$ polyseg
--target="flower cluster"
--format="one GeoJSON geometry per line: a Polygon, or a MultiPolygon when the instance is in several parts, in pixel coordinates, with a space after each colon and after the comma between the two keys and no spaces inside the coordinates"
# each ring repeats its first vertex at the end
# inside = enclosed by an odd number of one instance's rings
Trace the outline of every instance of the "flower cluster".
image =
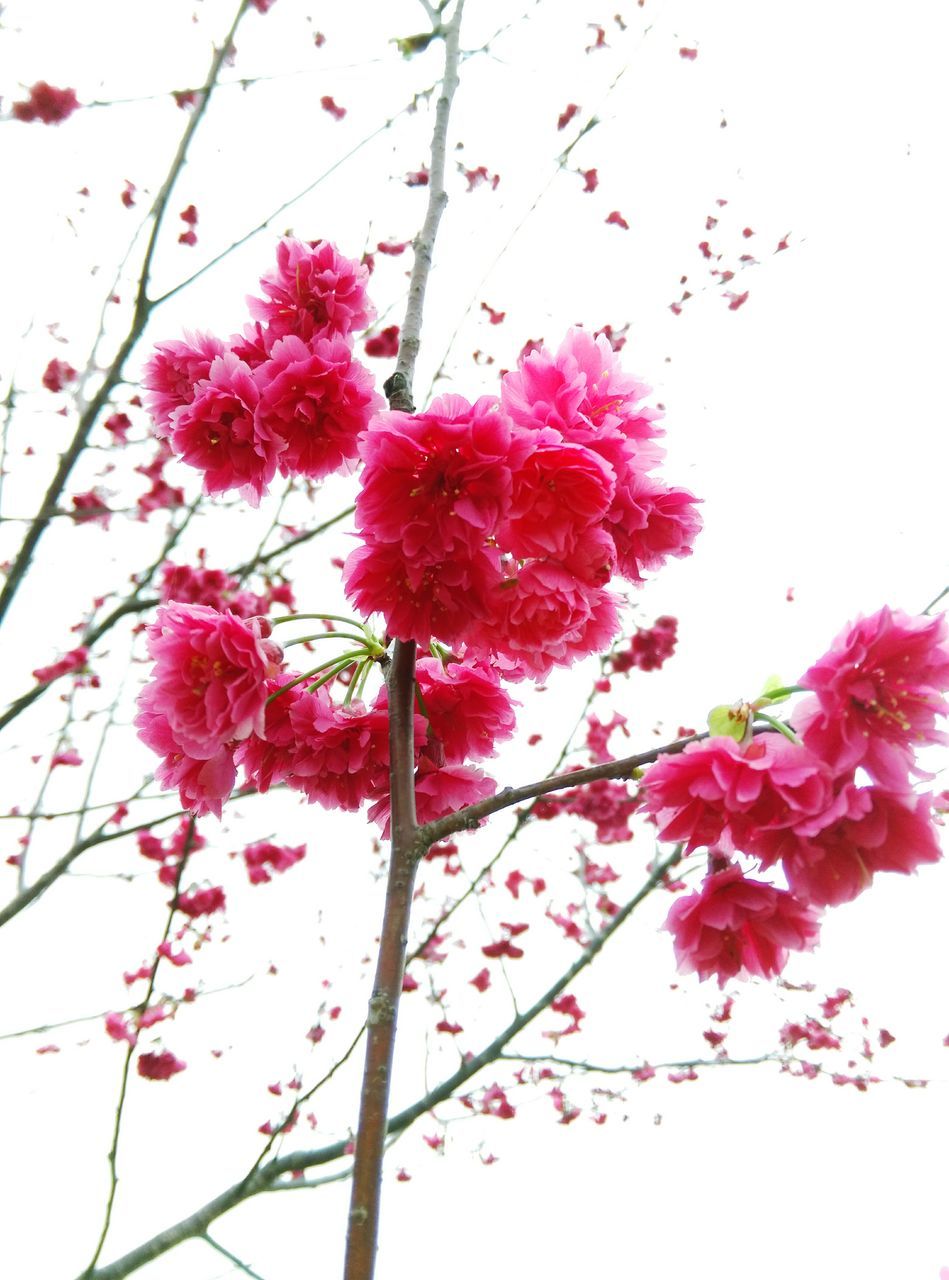
{"type": "Polygon", "coordinates": [[[143,742],[163,758],[155,777],[166,788],[177,787],[184,807],[196,814],[212,812],[220,816],[223,800],[230,794],[235,778],[234,745],[264,728],[267,681],[279,671],[281,656],[278,647],[266,638],[270,628],[264,619],[245,620],[204,606],[173,603],[159,607],[156,621],[148,630],[148,650],[155,663],[151,680],[140,696],[136,725],[143,742]]]}
{"type": "Polygon", "coordinates": [[[362,544],[350,555],[343,572],[348,594],[362,613],[383,613],[390,635],[427,645],[434,637],[481,657],[494,659],[509,678],[540,677],[608,646],[618,628],[617,597],[606,587],[615,572],[636,583],[670,556],[688,555],[700,524],[692,494],[668,486],[651,474],[662,457],[656,411],[640,404],[649,389],[621,371],[608,339],[574,329],[554,354],[541,347],[521,356],[517,370],[503,375],[500,398],[484,396],[473,404],[455,394],[438,397],[424,414],[378,413],[358,446],[365,467],[355,511],[362,544]]]}
{"type": "Polygon", "coordinates": [[[32,122],[39,121],[45,124],[57,124],[68,118],[80,105],[74,89],[70,88],[57,88],[42,80],[35,83],[29,90],[29,97],[24,101],[12,103],[12,117],[22,122],[32,122]]]}
{"type": "Polygon", "coordinates": [[[174,454],[203,473],[205,492],[212,495],[235,490],[256,507],[277,473],[319,479],[354,464],[358,438],[383,400],[374,390],[372,375],[352,356],[353,334],[371,322],[375,313],[366,295],[367,268],[346,258],[328,241],[303,242],[287,237],[279,243],[276,268],[259,281],[266,298],[248,298],[252,322],[226,342],[208,333],[186,333],[184,340],[159,343],[142,376],[157,434],[166,440],[174,454]]]}
{"type": "Polygon", "coordinates": [[[790,892],[743,878],[737,865],[717,868],[701,889],[676,903],[668,918],[681,968],[701,975],[777,972],[787,947],[809,945],[814,938],[795,913],[800,907],[811,911],[853,900],[883,871],[909,873],[941,856],[931,814],[933,797],[913,791],[912,776],[924,776],[914,757],[918,747],[946,741],[935,720],[949,709],[944,693],[949,685],[949,645],[945,618],[913,617],[885,607],[871,617],[859,619],[839,635],[828,652],[802,676],[799,687],[812,691],[790,717],[799,737],[792,741],[778,733],[766,733],[740,744],[729,737],[713,737],[660,760],[646,776],[645,803],[663,839],[681,842],[687,852],[705,846],[720,855],[747,854],[765,870],[780,865],[790,892]],[[774,916],[797,921],[776,951],[754,952],[752,945],[775,942],[774,916]],[[791,941],[797,928],[802,943],[791,941]]]}

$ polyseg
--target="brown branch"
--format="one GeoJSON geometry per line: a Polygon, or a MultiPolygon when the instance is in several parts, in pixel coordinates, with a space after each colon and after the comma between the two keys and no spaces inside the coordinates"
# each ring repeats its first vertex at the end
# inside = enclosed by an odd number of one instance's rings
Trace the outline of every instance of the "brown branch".
{"type": "Polygon", "coordinates": [[[409,919],[418,858],[414,788],[414,693],[415,643],[396,641],[388,674],[391,801],[391,845],[389,874],[376,972],[367,1021],[367,1043],[357,1130],[344,1271],[345,1280],[371,1280],[374,1270],[380,1210],[382,1170],[399,1001],[402,988],[409,919]]]}
{"type": "Polygon", "coordinates": [[[160,301],[150,299],[147,292],[151,267],[166,208],[177,180],[184,166],[193,136],[206,110],[221,67],[231,46],[237,27],[247,8],[249,0],[242,0],[226,37],[214,53],[203,95],[188,121],[166,179],[155,201],[152,212],[153,222],[150,236],[145,250],[130,329],[118,350],[97,392],[81,412],[73,440],[64,452],[38,512],[26,534],[0,593],[0,624],[30,568],[36,547],[58,508],[60,498],[75,465],[86,446],[88,436],[112,391],[121,379],[125,362],[141,336],[151,313],[160,301]]]}
{"type": "MultiPolygon", "coordinates": [[[[107,1159],[109,1168],[109,1188],[102,1227],[90,1262],[84,1274],[91,1275],[101,1254],[110,1228],[118,1184],[117,1157],[132,1059],[138,1044],[138,1027],[134,1039],[128,1043],[124,1060],[111,1144],[107,1159]]],[[[189,824],[177,870],[171,902],[165,923],[161,943],[167,943],[177,909],[179,890],[192,847],[195,829],[195,820],[192,816],[189,824]]],[[[157,975],[162,959],[161,952],[156,949],[156,957],[151,969],[145,994],[142,1000],[135,1008],[141,1015],[146,1011],[154,993],[157,975]]]]}
{"type": "Polygon", "coordinates": [[[604,779],[627,780],[633,777],[638,769],[654,762],[661,756],[680,752],[691,743],[708,738],[708,733],[704,732],[625,758],[549,777],[516,788],[508,787],[493,796],[466,807],[445,817],[426,824],[419,828],[419,840],[425,843],[426,847],[462,830],[474,828],[494,813],[555,791],[604,779]]]}
{"type": "MultiPolygon", "coordinates": [[[[389,1119],[386,1128],[388,1135],[401,1133],[434,1107],[451,1098],[458,1090],[487,1066],[498,1060],[506,1046],[551,1004],[596,957],[609,940],[679,861],[682,854],[677,850],[654,868],[638,891],[588,944],[578,958],[530,1007],[519,1014],[479,1053],[465,1059],[453,1073],[411,1105],[389,1119]]],[[[328,1164],[345,1157],[349,1146],[348,1140],[341,1140],[321,1148],[291,1153],[276,1158],[229,1188],[187,1217],[156,1235],[122,1257],[78,1280],[121,1280],[186,1240],[203,1235],[213,1221],[248,1198],[273,1188],[277,1180],[288,1174],[328,1164]]]]}

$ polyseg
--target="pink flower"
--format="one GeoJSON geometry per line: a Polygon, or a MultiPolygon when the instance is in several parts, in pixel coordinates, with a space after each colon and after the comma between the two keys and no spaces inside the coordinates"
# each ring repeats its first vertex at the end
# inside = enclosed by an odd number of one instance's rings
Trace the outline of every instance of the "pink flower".
{"type": "Polygon", "coordinates": [[[613,470],[597,455],[583,446],[566,444],[556,440],[537,444],[515,473],[510,507],[499,531],[499,546],[518,557],[547,556],[562,559],[573,551],[581,533],[602,519],[610,506],[616,486],[613,470]]]}
{"type": "Polygon", "coordinates": [[[663,756],[648,772],[644,783],[646,811],[654,815],[661,840],[683,841],[688,851],[722,842],[725,848],[748,850],[760,832],[786,828],[820,813],[826,823],[831,821],[832,782],[826,766],[803,747],[795,745],[781,735],[768,733],[743,746],[726,737],[715,737],[688,745],[680,754],[663,756]]]}
{"type": "Polygon", "coordinates": [[[297,737],[291,718],[292,709],[296,702],[309,696],[303,684],[292,684],[298,673],[286,671],[268,681],[264,688],[268,699],[265,709],[263,730],[252,734],[237,746],[235,761],[244,769],[246,782],[265,794],[271,786],[292,779],[297,746],[297,737]]]}
{"type": "Polygon", "coordinates": [[[52,358],[48,364],[42,376],[42,386],[52,392],[59,392],[63,390],[67,383],[75,381],[78,376],[77,371],[67,362],[52,358]]]}
{"type": "MultiPolygon", "coordinates": [[[[495,780],[484,775],[479,769],[461,764],[453,764],[437,769],[421,769],[417,772],[415,790],[417,817],[419,824],[438,819],[494,794],[497,786],[495,780]]],[[[390,799],[386,783],[386,791],[367,811],[368,818],[381,826],[384,838],[390,835],[390,799]]]]}
{"type": "Polygon", "coordinates": [[[779,859],[791,890],[799,899],[822,907],[851,901],[870,885],[876,872],[889,871],[910,874],[920,865],[941,859],[940,843],[930,815],[932,797],[928,795],[892,794],[875,787],[856,789],[848,784],[849,805],[842,815],[816,832],[805,834],[796,829],[764,833],[755,843],[754,852],[767,867],[779,859]]]}
{"type": "Polygon", "coordinates": [[[108,529],[111,520],[112,512],[108,506],[107,495],[99,486],[75,495],[70,499],[73,509],[71,516],[75,523],[95,523],[104,529],[108,529]]]}
{"type": "Polygon", "coordinates": [[[398,325],[384,327],[378,334],[366,339],[364,346],[365,354],[370,357],[381,358],[394,358],[398,355],[400,335],[400,329],[398,325]]]}
{"type": "Polygon", "coordinates": [[[512,677],[544,678],[554,666],[568,666],[580,658],[607,648],[618,630],[618,619],[613,597],[601,588],[588,586],[552,561],[533,560],[527,563],[510,586],[506,583],[494,593],[496,613],[490,625],[477,631],[473,644],[494,649],[513,665],[512,677]]]}
{"type": "Polygon", "coordinates": [[[82,758],[75,749],[69,748],[69,749],[58,751],[52,757],[50,764],[50,769],[60,766],[76,767],[81,766],[83,762],[82,758]]]}
{"type": "Polygon", "coordinates": [[[501,399],[505,410],[517,424],[527,427],[553,427],[569,442],[590,447],[602,436],[618,435],[637,444],[639,466],[653,465],[661,455],[652,442],[663,431],[653,423],[659,411],[638,407],[650,390],[645,384],[623,372],[606,335],[596,337],[578,327],[569,331],[554,356],[544,346],[521,357],[517,370],[503,375],[501,399]]]}
{"type": "Polygon", "coordinates": [[[154,421],[156,432],[159,436],[167,436],[171,427],[171,415],[175,410],[192,402],[198,382],[208,379],[213,361],[225,351],[224,343],[212,334],[186,332],[184,341],[169,341],[157,344],[153,355],[143,368],[142,384],[151,394],[146,397],[146,406],[154,421]]]}
{"type": "Polygon", "coordinates": [[[48,666],[35,669],[32,673],[35,679],[41,684],[45,684],[66,674],[83,669],[86,665],[88,657],[88,648],[83,645],[70,651],[61,658],[48,666]]]}
{"type": "Polygon", "coordinates": [[[510,738],[516,726],[512,700],[501,686],[499,673],[483,660],[469,658],[444,665],[438,659],[428,658],[417,661],[416,680],[421,694],[428,730],[425,755],[439,764],[458,763],[494,755],[496,742],[510,738]]]}
{"type": "Polygon", "coordinates": [[[80,106],[74,88],[58,89],[41,80],[35,83],[29,90],[29,97],[26,101],[12,103],[12,117],[22,122],[32,122],[38,120],[45,124],[58,124],[70,116],[80,106]]]}
{"type": "Polygon", "coordinates": [[[274,476],[283,444],[256,414],[259,392],[252,370],[232,353],[225,353],[212,361],[208,376],[196,384],[192,401],[171,414],[170,441],[174,452],[186,463],[204,473],[204,490],[211,496],[237,487],[251,506],[257,506],[274,476]]]}
{"type": "Polygon", "coordinates": [[[203,606],[176,604],[160,606],[155,623],[148,630],[148,650],[155,663],[151,679],[139,699],[141,713],[137,721],[142,737],[155,733],[155,719],[165,724],[175,747],[194,760],[213,760],[227,743],[264,732],[266,680],[277,673],[280,663],[280,650],[264,636],[262,619],[243,620],[203,606]]]}
{"type": "Polygon", "coordinates": [[[376,611],[384,615],[390,635],[427,646],[434,636],[450,644],[465,639],[473,623],[490,616],[489,595],[502,580],[498,553],[491,548],[463,555],[460,551],[448,560],[430,559],[419,554],[407,560],[401,544],[380,542],[364,534],[364,544],[351,553],[345,564],[343,575],[347,596],[365,617],[376,611]]]}
{"type": "Polygon", "coordinates": [[[357,701],[347,707],[334,706],[325,687],[295,700],[290,709],[289,718],[296,740],[291,785],[304,791],[311,803],[318,802],[325,807],[356,811],[375,788],[387,786],[389,757],[388,716],[384,711],[367,709],[357,701]]]}
{"type": "Polygon", "coordinates": [[[179,894],[175,902],[175,908],[191,919],[225,910],[226,904],[226,898],[222,886],[210,886],[203,889],[193,889],[185,893],[179,894]]]}
{"type": "Polygon", "coordinates": [[[251,884],[269,883],[272,879],[271,872],[281,873],[301,860],[306,855],[306,846],[302,845],[295,847],[279,846],[266,842],[261,842],[249,845],[242,853],[249,879],[251,884]]]}
{"type": "Polygon", "coordinates": [[[946,742],[946,735],[934,729],[936,716],[949,711],[943,692],[949,687],[949,644],[945,617],[913,617],[885,606],[869,618],[859,618],[838,635],[829,651],[801,677],[799,683],[816,694],[798,706],[791,720],[808,747],[842,774],[860,765],[885,789],[905,791],[909,772],[913,769],[913,751],[918,744],[946,742]]]}
{"type": "Polygon", "coordinates": [[[155,779],[164,790],[178,789],[182,807],[196,816],[211,814],[221,817],[223,803],[231,793],[236,776],[233,749],[227,745],[221,746],[208,758],[194,758],[182,749],[176,741],[163,711],[152,709],[155,698],[154,686],[147,686],[139,698],[140,710],[135,722],[141,741],[162,758],[155,770],[155,779]]]}
{"type": "Polygon", "coordinates": [[[137,1068],[138,1074],[143,1078],[153,1080],[168,1080],[174,1075],[186,1069],[186,1064],[169,1051],[143,1053],[138,1057],[137,1068]]]}
{"type": "Polygon", "coordinates": [[[125,1015],[116,1012],[112,1012],[106,1015],[104,1023],[106,1032],[115,1042],[125,1041],[131,1046],[135,1046],[136,1038],[136,1033],[128,1024],[125,1015]]]}
{"type": "Polygon", "coordinates": [[[220,612],[229,611],[240,617],[249,618],[264,613],[268,606],[266,598],[240,588],[239,582],[222,570],[207,568],[203,563],[197,567],[166,562],[162,567],[159,588],[159,597],[162,603],[176,602],[206,605],[220,612]]]}
{"type": "Polygon", "coordinates": [[[792,894],[765,883],[745,878],[738,867],[732,866],[707,878],[700,889],[675,901],[663,927],[672,933],[679,972],[696,972],[701,980],[716,976],[721,988],[729,978],[750,975],[771,978],[783,970],[790,950],[810,950],[817,942],[819,927],[816,909],[797,900],[792,894]]]}
{"type": "Polygon", "coordinates": [[[677,638],[677,618],[665,615],[656,619],[651,628],[637,628],[627,648],[614,654],[610,660],[612,670],[618,673],[625,672],[635,667],[645,671],[658,670],[674,652],[677,638]]]}
{"type": "Polygon", "coordinates": [[[454,394],[437,398],[427,413],[415,416],[395,411],[378,414],[359,448],[365,467],[356,506],[359,531],[380,542],[399,543],[409,562],[421,553],[428,560],[449,559],[457,549],[476,551],[493,535],[511,500],[511,467],[529,448],[523,433],[514,433],[507,417],[500,411],[496,398],[483,397],[473,404],[454,394]]]}
{"type": "Polygon", "coordinates": [[[284,238],[277,248],[277,269],[261,278],[260,284],[268,300],[248,298],[251,315],[266,324],[274,338],[293,334],[307,341],[315,336],[348,336],[352,331],[366,328],[376,314],[365,292],[369,271],[358,262],[344,258],[332,243],[321,239],[306,244],[292,238],[284,238]]]}
{"type": "Polygon", "coordinates": [[[127,435],[132,426],[132,422],[128,415],[123,412],[115,412],[103,421],[103,427],[110,432],[117,443],[124,445],[128,443],[127,435]]]}
{"type": "Polygon", "coordinates": [[[317,480],[342,469],[357,456],[357,438],[364,432],[372,415],[386,403],[373,389],[373,378],[352,356],[348,344],[340,338],[317,338],[308,345],[292,334],[273,344],[269,360],[259,366],[254,376],[261,393],[256,425],[266,438],[274,438],[280,451],[278,465],[282,475],[304,475],[317,480]]]}
{"type": "Polygon", "coordinates": [[[689,491],[668,486],[656,478],[629,471],[624,483],[618,484],[613,504],[604,525],[615,541],[618,572],[633,582],[642,581],[642,569],[654,570],[662,566],[668,557],[682,558],[691,555],[692,544],[702,527],[702,520],[695,508],[697,500],[689,491]]]}

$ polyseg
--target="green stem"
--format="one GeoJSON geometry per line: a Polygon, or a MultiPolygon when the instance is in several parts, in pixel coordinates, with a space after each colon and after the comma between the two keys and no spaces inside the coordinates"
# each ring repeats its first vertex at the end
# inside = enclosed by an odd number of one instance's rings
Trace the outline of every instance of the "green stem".
{"type": "Polygon", "coordinates": [[[763,721],[782,734],[790,741],[796,745],[800,745],[800,741],[795,733],[787,725],[775,718],[768,715],[760,710],[755,713],[755,719],[763,721]]]}

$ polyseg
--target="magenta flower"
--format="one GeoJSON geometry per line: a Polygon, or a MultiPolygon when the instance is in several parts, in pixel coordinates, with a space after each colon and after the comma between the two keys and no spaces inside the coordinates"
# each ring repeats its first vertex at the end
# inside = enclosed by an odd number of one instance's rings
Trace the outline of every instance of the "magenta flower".
{"type": "Polygon", "coordinates": [[[621,436],[636,443],[639,454],[637,464],[645,471],[662,456],[651,442],[663,432],[654,424],[659,412],[638,407],[649,391],[649,387],[623,372],[606,335],[596,337],[577,327],[569,331],[554,356],[545,347],[529,352],[519,360],[518,369],[502,376],[502,405],[515,422],[526,427],[554,427],[567,442],[589,446],[605,436],[621,436]]]}
{"type": "Polygon", "coordinates": [[[449,559],[457,552],[478,551],[493,534],[511,504],[511,469],[527,454],[531,443],[522,431],[515,433],[495,398],[483,397],[473,404],[456,394],[436,398],[428,412],[414,416],[399,412],[379,413],[359,447],[365,466],[356,508],[359,532],[380,542],[400,544],[408,562],[420,555],[428,560],[449,559]]]}
{"type": "Polygon", "coordinates": [[[831,765],[836,773],[847,773],[860,764],[879,785],[896,792],[905,790],[909,773],[914,770],[913,753],[918,744],[947,742],[946,735],[935,728],[936,717],[949,711],[944,693],[949,686],[949,644],[945,617],[913,617],[885,606],[870,618],[860,618],[837,635],[829,652],[816,662],[798,681],[817,695],[800,704],[791,720],[808,747],[831,765]]]}
{"type": "MultiPolygon", "coordinates": [[[[428,731],[424,755],[438,765],[459,763],[494,755],[496,743],[511,737],[516,725],[512,700],[501,686],[499,673],[484,660],[469,658],[444,665],[436,659],[420,659],[416,666],[416,680],[421,694],[428,731]]],[[[384,687],[380,705],[386,705],[384,687]]]]}
{"type": "Polygon", "coordinates": [[[715,737],[688,745],[681,753],[664,756],[651,767],[644,782],[644,808],[655,817],[660,839],[685,842],[686,851],[721,843],[725,848],[750,851],[760,832],[783,829],[819,814],[828,823],[835,816],[829,807],[833,797],[830,772],[823,763],[806,750],[776,733],[767,733],[742,746],[728,737],[715,737]]]}
{"type": "Polygon", "coordinates": [[[276,471],[278,456],[285,445],[261,421],[256,412],[259,394],[252,370],[231,353],[226,353],[213,361],[207,378],[196,384],[192,401],[171,414],[170,439],[173,450],[183,461],[204,473],[204,491],[211,495],[237,488],[252,506],[258,505],[276,471]]]}
{"type": "Polygon", "coordinates": [[[297,741],[291,785],[304,791],[310,803],[317,802],[325,807],[356,811],[375,788],[387,786],[389,757],[388,715],[382,710],[369,710],[359,701],[347,707],[333,705],[325,686],[295,700],[288,715],[297,741]]]}
{"type": "MultiPolygon", "coordinates": [[[[451,764],[440,768],[420,768],[416,776],[415,793],[418,823],[426,823],[448,815],[495,794],[497,782],[474,767],[461,764],[451,764]]],[[[367,817],[381,826],[383,837],[388,839],[390,832],[390,798],[387,785],[384,792],[367,811],[367,817]]]]}
{"type": "Polygon", "coordinates": [[[41,80],[37,82],[30,88],[28,100],[12,103],[12,117],[22,122],[33,122],[38,120],[45,124],[57,124],[68,118],[80,105],[74,89],[70,88],[58,89],[41,80]]]}
{"type": "Polygon", "coordinates": [[[177,409],[191,403],[194,398],[196,384],[208,378],[213,361],[225,351],[224,343],[212,334],[186,331],[184,341],[169,341],[157,344],[154,353],[143,369],[142,384],[151,394],[146,397],[146,408],[153,418],[156,434],[161,437],[166,436],[171,428],[171,415],[177,409]]]}
{"type": "Polygon", "coordinates": [[[66,674],[82,670],[86,665],[88,658],[88,647],[80,646],[67,653],[55,662],[47,666],[35,669],[32,673],[35,679],[41,684],[45,684],[66,674]]]}
{"type": "Polygon", "coordinates": [[[797,900],[792,894],[765,883],[745,878],[738,866],[732,866],[707,878],[700,889],[675,901],[663,927],[673,935],[675,953],[680,973],[696,972],[701,980],[716,976],[721,988],[729,978],[749,976],[772,978],[783,970],[790,950],[810,950],[818,942],[819,918],[815,908],[797,900]]]}
{"type": "Polygon", "coordinates": [[[473,623],[490,617],[489,595],[502,580],[498,553],[490,548],[463,556],[459,553],[449,560],[429,559],[420,554],[407,561],[401,544],[376,541],[367,537],[364,544],[352,552],[345,563],[343,575],[347,596],[365,617],[376,611],[384,615],[389,634],[403,640],[415,640],[426,647],[434,636],[448,643],[461,642],[467,638],[473,623]]]}
{"type": "Polygon", "coordinates": [[[178,1059],[172,1052],[166,1050],[140,1054],[137,1063],[137,1073],[143,1078],[153,1080],[168,1080],[174,1075],[186,1069],[186,1063],[178,1059]]]}
{"type": "Polygon", "coordinates": [[[552,561],[532,560],[527,563],[510,585],[506,583],[495,592],[496,614],[489,625],[478,629],[471,644],[497,653],[511,665],[509,678],[543,678],[555,666],[568,666],[580,658],[608,647],[619,626],[614,598],[601,588],[589,586],[552,561]]]}
{"type": "Polygon", "coordinates": [[[247,738],[251,733],[263,734],[268,678],[276,674],[282,659],[278,647],[265,638],[263,619],[242,620],[229,613],[218,613],[206,606],[175,604],[159,607],[156,622],[148,630],[148,650],[155,663],[151,680],[140,697],[140,735],[155,734],[154,719],[164,723],[177,750],[195,760],[212,760],[226,744],[247,738]]]}
{"type": "Polygon", "coordinates": [[[151,709],[153,686],[147,686],[139,699],[140,710],[135,722],[140,739],[162,758],[155,769],[155,779],[164,790],[178,790],[182,807],[197,817],[209,814],[221,818],[223,804],[232,791],[236,776],[232,748],[226,745],[219,748],[208,758],[196,759],[181,749],[175,740],[165,716],[151,709]]]}
{"type": "Polygon", "coordinates": [[[614,500],[605,522],[605,528],[613,538],[616,546],[618,571],[632,582],[642,582],[642,571],[659,569],[669,557],[681,558],[691,555],[692,544],[702,527],[702,520],[695,508],[698,501],[688,490],[670,487],[656,478],[631,471],[618,485],[614,500]]]}
{"type": "Polygon", "coordinates": [[[307,341],[314,337],[348,336],[352,332],[366,328],[376,314],[366,294],[368,269],[357,261],[344,258],[330,241],[318,240],[307,244],[292,238],[284,238],[277,248],[277,269],[261,277],[260,284],[268,299],[247,298],[253,319],[265,322],[273,338],[292,334],[307,341]]]}
{"type": "Polygon", "coordinates": [[[875,787],[858,789],[847,783],[849,798],[846,810],[835,821],[810,834],[797,829],[763,833],[753,850],[766,867],[779,860],[790,888],[799,899],[822,907],[849,902],[870,886],[876,872],[913,873],[919,865],[939,861],[942,852],[931,814],[931,795],[893,794],[875,787]]]}
{"type": "Polygon", "coordinates": [[[383,398],[375,392],[372,375],[354,359],[346,342],[338,338],[317,338],[308,345],[292,334],[273,344],[269,360],[258,366],[254,376],[261,395],[255,425],[265,439],[275,439],[279,450],[278,467],[283,475],[303,475],[316,480],[344,468],[356,458],[358,437],[364,432],[373,414],[385,405],[383,398]]]}
{"type": "Polygon", "coordinates": [[[561,560],[574,550],[582,533],[601,520],[610,507],[615,487],[614,473],[607,463],[586,447],[557,442],[537,444],[515,472],[510,507],[499,531],[498,540],[501,548],[520,558],[549,556],[561,560]]]}
{"type": "Polygon", "coordinates": [[[286,846],[278,846],[268,842],[260,842],[247,846],[242,852],[250,884],[268,883],[272,880],[271,872],[282,873],[304,858],[306,851],[306,844],[294,847],[286,846]]]}

